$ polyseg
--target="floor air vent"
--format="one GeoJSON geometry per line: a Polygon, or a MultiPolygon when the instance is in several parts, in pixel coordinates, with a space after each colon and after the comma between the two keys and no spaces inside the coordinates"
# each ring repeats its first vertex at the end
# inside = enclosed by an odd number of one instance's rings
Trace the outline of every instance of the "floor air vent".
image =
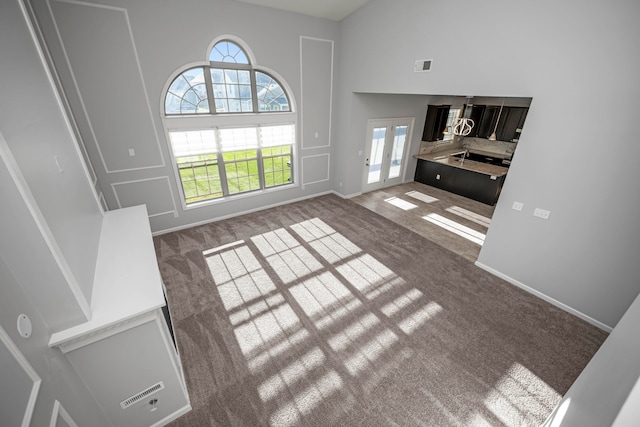
{"type": "Polygon", "coordinates": [[[165,388],[162,381],[152,386],[121,402],[120,405],[123,410],[130,406],[142,399],[155,393],[165,388]]]}

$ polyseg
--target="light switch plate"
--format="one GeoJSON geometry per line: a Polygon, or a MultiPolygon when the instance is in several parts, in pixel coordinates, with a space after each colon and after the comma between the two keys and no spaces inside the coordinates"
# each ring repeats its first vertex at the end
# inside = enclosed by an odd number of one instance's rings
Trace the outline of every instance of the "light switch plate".
{"type": "Polygon", "coordinates": [[[550,211],[538,208],[537,207],[534,211],[533,215],[540,218],[545,219],[545,220],[549,218],[550,214],[550,211]]]}

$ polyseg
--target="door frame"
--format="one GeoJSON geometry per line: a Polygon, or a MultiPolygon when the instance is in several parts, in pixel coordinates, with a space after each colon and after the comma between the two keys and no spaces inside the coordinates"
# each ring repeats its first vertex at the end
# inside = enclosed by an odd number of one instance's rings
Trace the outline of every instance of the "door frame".
{"type": "Polygon", "coordinates": [[[364,150],[365,158],[363,164],[362,182],[361,187],[362,193],[368,192],[398,184],[405,182],[406,171],[412,139],[415,117],[402,117],[400,118],[372,119],[368,119],[367,124],[365,144],[364,150]],[[383,155],[383,161],[380,181],[368,184],[369,166],[369,160],[370,155],[373,135],[373,129],[386,126],[387,130],[383,155]],[[395,137],[395,128],[398,126],[407,126],[407,133],[405,139],[405,144],[403,149],[401,169],[398,177],[392,178],[388,178],[390,166],[390,157],[393,147],[393,141],[395,137]]]}

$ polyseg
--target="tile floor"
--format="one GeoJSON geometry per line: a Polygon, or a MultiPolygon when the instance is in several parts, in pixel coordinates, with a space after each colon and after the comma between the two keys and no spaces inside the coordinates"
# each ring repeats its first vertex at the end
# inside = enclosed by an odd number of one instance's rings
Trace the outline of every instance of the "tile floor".
{"type": "Polygon", "coordinates": [[[484,204],[440,189],[416,182],[410,182],[355,196],[351,200],[417,233],[439,245],[473,262],[477,259],[495,207],[484,204]]]}

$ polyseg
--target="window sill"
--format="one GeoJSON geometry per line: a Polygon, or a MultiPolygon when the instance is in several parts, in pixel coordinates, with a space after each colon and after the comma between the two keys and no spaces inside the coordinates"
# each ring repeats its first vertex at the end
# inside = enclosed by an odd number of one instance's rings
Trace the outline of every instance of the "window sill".
{"type": "Polygon", "coordinates": [[[214,199],[191,203],[187,205],[183,199],[182,204],[183,210],[186,211],[225,203],[254,197],[275,192],[297,188],[300,186],[296,183],[284,185],[265,189],[255,190],[243,193],[228,196],[214,199]]]}

